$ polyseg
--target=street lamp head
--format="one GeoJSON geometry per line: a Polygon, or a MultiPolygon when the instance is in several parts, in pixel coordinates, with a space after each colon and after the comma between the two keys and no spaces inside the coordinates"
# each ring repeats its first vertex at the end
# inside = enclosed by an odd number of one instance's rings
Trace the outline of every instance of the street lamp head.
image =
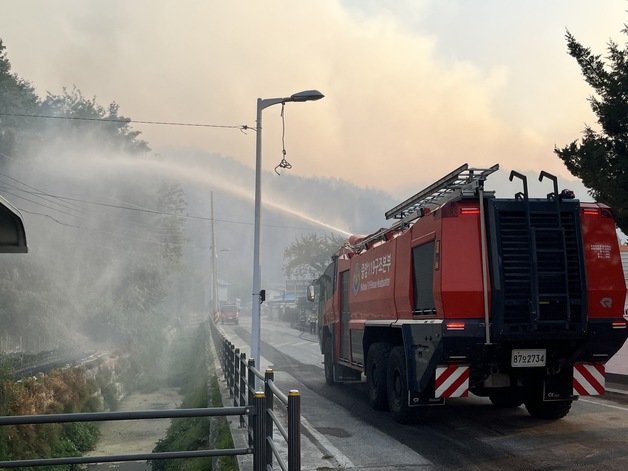
{"type": "Polygon", "coordinates": [[[290,96],[290,100],[294,102],[299,102],[319,100],[325,96],[317,90],[305,90],[307,91],[302,91],[294,94],[290,96]]]}

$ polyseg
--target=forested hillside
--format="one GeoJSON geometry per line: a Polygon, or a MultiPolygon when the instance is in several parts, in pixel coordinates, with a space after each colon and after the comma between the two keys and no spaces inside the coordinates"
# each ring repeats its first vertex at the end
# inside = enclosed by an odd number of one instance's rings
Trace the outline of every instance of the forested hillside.
{"type": "Polygon", "coordinates": [[[93,98],[88,98],[75,86],[58,94],[37,95],[29,82],[12,71],[6,48],[0,40],[0,194],[20,209],[25,221],[29,253],[24,255],[5,254],[0,261],[0,345],[4,351],[34,351],[57,348],[87,349],[95,343],[132,348],[143,357],[156,361],[159,357],[148,345],[158,345],[168,326],[175,322],[161,306],[169,291],[173,276],[180,270],[183,235],[182,215],[186,205],[184,192],[178,183],[163,178],[146,185],[101,169],[102,160],[122,155],[131,159],[151,159],[149,147],[131,127],[128,119],[118,114],[118,104],[101,105],[93,98]],[[150,229],[147,243],[127,233],[141,225],[150,229]],[[145,206],[154,213],[115,209],[126,204],[135,209],[145,206]]]}
{"type": "MultiPolygon", "coordinates": [[[[59,93],[37,93],[35,86],[12,70],[8,52],[0,42],[0,194],[20,210],[25,221],[29,254],[5,254],[0,261],[0,351],[40,351],[59,347],[83,349],[128,349],[158,367],[165,333],[190,317],[207,315],[212,257],[210,197],[214,194],[214,220],[218,278],[230,297],[250,301],[253,219],[253,170],[226,156],[206,153],[185,146],[153,152],[116,103],[104,104],[82,92],[78,86],[70,86],[59,93]]],[[[262,256],[263,262],[262,284],[266,289],[284,284],[284,250],[297,238],[310,233],[345,235],[342,231],[365,233],[376,229],[383,223],[382,214],[393,202],[390,196],[378,191],[357,188],[340,179],[311,179],[284,172],[280,177],[271,171],[275,164],[270,156],[264,175],[262,256]]],[[[253,144],[253,136],[241,135],[253,144]]]]}

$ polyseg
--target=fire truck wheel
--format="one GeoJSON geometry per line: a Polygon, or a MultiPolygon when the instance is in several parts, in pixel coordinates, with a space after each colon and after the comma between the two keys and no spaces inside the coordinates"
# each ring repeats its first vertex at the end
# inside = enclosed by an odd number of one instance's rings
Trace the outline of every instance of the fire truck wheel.
{"type": "Polygon", "coordinates": [[[389,358],[387,370],[387,392],[389,409],[392,415],[394,420],[400,423],[409,423],[414,422],[416,418],[413,410],[408,407],[408,391],[406,369],[406,363],[403,346],[395,346],[391,351],[389,358]]]}
{"type": "Polygon", "coordinates": [[[331,386],[336,384],[334,377],[333,353],[332,350],[332,339],[329,337],[325,343],[324,352],[324,365],[325,379],[327,384],[331,386]]]}
{"type": "Polygon", "coordinates": [[[572,402],[571,400],[565,401],[545,402],[538,398],[534,398],[525,400],[525,406],[529,414],[534,417],[549,420],[555,420],[563,418],[569,413],[572,402]]]}
{"type": "Polygon", "coordinates": [[[500,388],[502,389],[497,389],[489,393],[489,398],[495,407],[506,408],[516,408],[520,406],[524,403],[524,392],[519,388],[500,388]]]}
{"type": "Polygon", "coordinates": [[[383,342],[376,342],[371,345],[368,351],[366,370],[366,379],[367,383],[369,404],[376,410],[385,410],[388,408],[387,387],[387,366],[391,348],[390,344],[383,342]]]}

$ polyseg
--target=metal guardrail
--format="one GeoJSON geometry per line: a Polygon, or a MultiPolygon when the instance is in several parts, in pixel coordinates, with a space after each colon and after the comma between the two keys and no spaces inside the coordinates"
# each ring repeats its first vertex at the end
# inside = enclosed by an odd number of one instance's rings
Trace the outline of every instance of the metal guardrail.
{"type": "MultiPolygon", "coordinates": [[[[255,415],[256,411],[252,405],[244,407],[228,407],[181,409],[109,412],[89,413],[50,414],[44,415],[9,416],[0,417],[0,426],[7,425],[27,425],[78,422],[92,422],[124,420],[205,417],[245,415],[255,415]]],[[[251,448],[182,451],[120,455],[67,457],[59,458],[48,458],[10,461],[0,461],[0,468],[17,468],[21,467],[87,464],[149,460],[159,460],[181,458],[243,455],[253,453],[251,448]]]]}
{"type": "MultiPolygon", "coordinates": [[[[273,456],[282,471],[297,471],[301,469],[300,406],[300,391],[291,389],[287,396],[275,385],[273,370],[268,369],[263,373],[256,368],[254,359],[247,359],[245,354],[231,342],[216,325],[210,322],[212,334],[229,391],[234,407],[242,407],[253,404],[257,410],[264,412],[249,416],[248,433],[248,444],[255,450],[253,466],[254,471],[273,470],[273,456]],[[283,460],[274,437],[274,426],[278,430],[287,445],[288,451],[287,463],[283,460]],[[287,424],[278,417],[275,399],[287,410],[287,424]],[[259,391],[256,386],[258,378],[264,386],[263,391],[259,391]]],[[[240,415],[240,427],[245,428],[244,417],[240,415]]]]}

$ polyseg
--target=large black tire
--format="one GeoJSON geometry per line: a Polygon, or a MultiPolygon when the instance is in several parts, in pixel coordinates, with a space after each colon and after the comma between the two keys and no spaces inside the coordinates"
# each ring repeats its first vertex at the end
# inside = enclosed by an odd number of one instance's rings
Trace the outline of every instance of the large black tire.
{"type": "Polygon", "coordinates": [[[333,361],[332,340],[331,338],[328,338],[325,343],[324,350],[324,367],[326,384],[332,386],[336,384],[334,377],[334,365],[333,361]]]}
{"type": "Polygon", "coordinates": [[[368,391],[368,397],[369,403],[374,410],[386,410],[388,407],[387,384],[387,367],[390,354],[392,348],[390,344],[382,342],[372,343],[368,351],[366,367],[366,379],[368,391]]]}
{"type": "Polygon", "coordinates": [[[416,421],[416,416],[408,405],[408,391],[405,354],[402,346],[395,346],[391,351],[389,358],[387,370],[387,392],[389,409],[395,421],[404,424],[410,423],[416,421]]]}
{"type": "Polygon", "coordinates": [[[534,378],[527,384],[524,404],[529,414],[533,417],[548,420],[556,420],[565,417],[570,411],[572,400],[552,401],[544,401],[544,390],[542,378],[534,378]]]}
{"type": "Polygon", "coordinates": [[[546,402],[539,398],[526,398],[525,406],[529,414],[533,417],[548,420],[557,420],[566,416],[569,412],[572,404],[572,400],[562,401],[552,401],[546,402]]]}
{"type": "Polygon", "coordinates": [[[489,398],[495,407],[506,408],[517,408],[524,403],[525,395],[522,388],[499,388],[489,393],[489,398]]]}

